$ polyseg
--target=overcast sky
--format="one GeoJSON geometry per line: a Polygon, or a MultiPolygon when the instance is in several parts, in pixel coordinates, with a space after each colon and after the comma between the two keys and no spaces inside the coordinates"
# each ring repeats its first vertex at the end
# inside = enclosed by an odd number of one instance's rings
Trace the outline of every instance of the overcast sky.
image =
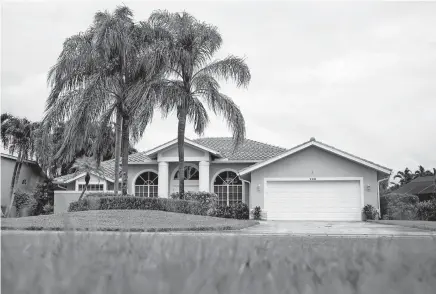
{"type": "MultiPolygon", "coordinates": [[[[231,96],[240,107],[245,117],[248,138],[289,148],[308,140],[312,137],[343,150],[394,169],[403,169],[407,166],[413,170],[420,164],[428,168],[436,166],[436,2],[407,3],[343,2],[249,2],[245,1],[205,2],[123,2],[134,11],[135,20],[145,20],[154,9],[166,9],[172,12],[187,11],[200,20],[217,26],[223,38],[223,45],[216,58],[231,54],[245,57],[251,71],[252,79],[248,89],[237,89],[235,85],[222,83],[223,92],[231,96]]],[[[92,23],[94,13],[100,10],[113,10],[121,1],[59,2],[10,2],[2,4],[1,27],[1,111],[35,120],[41,120],[49,90],[46,84],[46,76],[49,69],[56,61],[65,38],[84,30],[92,23]]],[[[177,123],[175,115],[165,120],[157,114],[141,142],[136,145],[137,150],[145,150],[176,137],[177,123]]],[[[213,117],[204,136],[231,136],[222,119],[213,117]]],[[[187,130],[187,138],[196,138],[191,125],[187,130]]]]}

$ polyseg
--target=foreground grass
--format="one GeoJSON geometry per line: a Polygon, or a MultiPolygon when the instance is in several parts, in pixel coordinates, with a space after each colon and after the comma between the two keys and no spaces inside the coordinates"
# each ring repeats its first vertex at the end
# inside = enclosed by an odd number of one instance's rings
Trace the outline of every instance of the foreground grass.
{"type": "Polygon", "coordinates": [[[6,232],[2,237],[2,293],[187,293],[269,293],[321,293],[325,294],[356,293],[408,293],[433,293],[436,288],[436,240],[428,239],[415,240],[411,239],[361,239],[272,237],[224,236],[209,237],[196,235],[186,236],[95,233],[39,233],[20,235],[12,235],[6,232]]]}
{"type": "Polygon", "coordinates": [[[197,230],[222,230],[239,229],[251,226],[258,223],[252,220],[239,220],[193,215],[151,210],[104,210],[102,211],[85,211],[60,214],[45,215],[17,218],[2,218],[1,223],[1,229],[41,230],[63,230],[66,228],[78,230],[124,231],[139,231],[143,232],[164,231],[197,230]]]}

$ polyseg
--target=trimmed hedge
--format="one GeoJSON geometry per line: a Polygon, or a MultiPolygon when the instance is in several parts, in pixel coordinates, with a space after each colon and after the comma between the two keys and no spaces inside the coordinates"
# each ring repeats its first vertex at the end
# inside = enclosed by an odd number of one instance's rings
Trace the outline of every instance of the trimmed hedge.
{"type": "Polygon", "coordinates": [[[204,215],[211,216],[215,216],[215,211],[217,207],[218,203],[218,197],[215,193],[205,192],[192,192],[188,191],[184,193],[184,196],[180,196],[179,192],[170,194],[170,198],[173,199],[193,201],[200,203],[201,209],[201,214],[204,215]]]}
{"type": "Polygon", "coordinates": [[[241,219],[249,219],[249,209],[246,203],[237,203],[237,204],[231,205],[230,206],[218,205],[214,211],[214,212],[213,216],[218,217],[226,218],[241,219]]]}
{"type": "Polygon", "coordinates": [[[96,210],[129,210],[133,209],[140,210],[156,210],[199,215],[202,211],[201,206],[198,202],[183,200],[176,200],[164,198],[150,198],[144,197],[122,196],[105,196],[101,197],[99,194],[99,197],[87,197],[79,201],[70,203],[68,211],[71,212],[77,211],[96,210]]]}

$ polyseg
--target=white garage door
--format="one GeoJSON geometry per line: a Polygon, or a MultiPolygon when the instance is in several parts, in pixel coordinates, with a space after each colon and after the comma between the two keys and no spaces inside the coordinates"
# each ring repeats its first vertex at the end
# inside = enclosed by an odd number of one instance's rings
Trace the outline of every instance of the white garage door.
{"type": "Polygon", "coordinates": [[[265,208],[268,220],[321,220],[348,221],[353,220],[357,221],[361,220],[361,196],[360,181],[325,181],[317,180],[315,181],[267,181],[265,189],[265,208]]]}

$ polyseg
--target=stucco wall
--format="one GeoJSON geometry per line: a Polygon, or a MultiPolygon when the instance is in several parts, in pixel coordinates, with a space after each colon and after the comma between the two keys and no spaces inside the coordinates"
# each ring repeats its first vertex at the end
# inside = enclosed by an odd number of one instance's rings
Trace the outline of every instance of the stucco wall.
{"type": "MultiPolygon", "coordinates": [[[[8,158],[2,157],[1,160],[1,205],[5,206],[9,204],[10,200],[10,188],[14,169],[16,161],[8,158]]],[[[30,192],[33,191],[36,186],[39,182],[43,180],[43,177],[41,177],[37,168],[32,165],[25,163],[23,163],[21,168],[20,175],[18,182],[17,189],[30,192]],[[26,180],[26,185],[23,185],[23,180],[26,180]]]]}
{"type": "Polygon", "coordinates": [[[364,193],[364,203],[377,207],[377,171],[364,166],[315,147],[310,147],[252,172],[251,177],[250,200],[250,208],[257,206],[264,207],[264,178],[281,177],[363,177],[364,193]],[[366,190],[366,185],[370,185],[370,191],[366,190]],[[257,188],[259,184],[259,192],[257,188]]]}
{"type": "MultiPolygon", "coordinates": [[[[201,157],[205,155],[205,151],[189,146],[185,145],[184,149],[184,153],[185,157],[201,157]]],[[[162,156],[169,157],[178,157],[178,149],[177,144],[176,146],[162,152],[162,156]]]]}
{"type": "Polygon", "coordinates": [[[68,210],[69,204],[72,202],[77,201],[81,194],[81,192],[77,192],[67,191],[69,192],[61,191],[55,191],[54,194],[54,200],[55,198],[54,205],[54,213],[58,213],[67,212],[68,210]]]}

